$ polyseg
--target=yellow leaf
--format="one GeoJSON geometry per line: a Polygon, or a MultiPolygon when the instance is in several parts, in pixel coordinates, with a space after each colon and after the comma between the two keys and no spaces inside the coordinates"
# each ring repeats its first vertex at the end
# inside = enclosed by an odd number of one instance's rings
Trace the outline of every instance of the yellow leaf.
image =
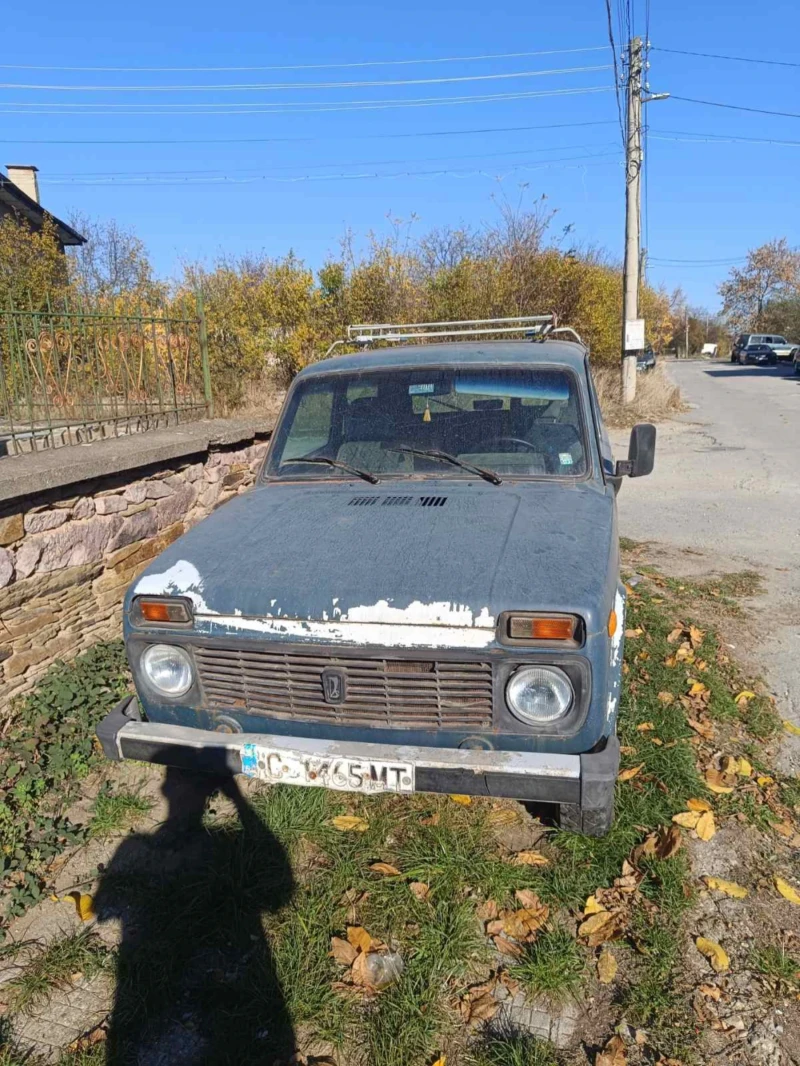
{"type": "Polygon", "coordinates": [[[695,798],[690,798],[687,802],[687,808],[691,811],[703,812],[712,810],[710,805],[706,800],[695,798]]]}
{"type": "Polygon", "coordinates": [[[358,816],[346,815],[340,815],[335,817],[331,821],[332,826],[342,832],[350,831],[363,832],[367,830],[369,823],[364,819],[358,816]]]}
{"type": "Polygon", "coordinates": [[[487,823],[496,827],[500,827],[515,824],[519,821],[519,813],[509,808],[499,808],[491,811],[487,817],[487,823]]]}
{"type": "Polygon", "coordinates": [[[516,854],[513,861],[515,865],[544,866],[549,865],[549,859],[538,851],[522,851],[516,854]]]}
{"type": "Polygon", "coordinates": [[[783,720],[783,726],[785,731],[793,735],[800,736],[800,727],[791,722],[787,720],[783,720]]]}
{"type": "Polygon", "coordinates": [[[696,811],[684,811],[673,816],[672,821],[684,828],[695,829],[702,814],[696,811]]]}
{"type": "Polygon", "coordinates": [[[740,705],[745,704],[749,700],[756,697],[756,693],[749,690],[743,690],[735,696],[735,702],[740,705]]]}
{"type": "Polygon", "coordinates": [[[361,926],[349,926],[347,929],[347,940],[352,947],[364,953],[369,952],[372,944],[372,939],[369,933],[361,926]]]}
{"type": "Polygon", "coordinates": [[[705,772],[705,782],[707,787],[716,794],[728,794],[734,791],[733,785],[728,785],[719,770],[710,769],[705,772]]]}
{"type": "Polygon", "coordinates": [[[737,775],[747,777],[751,776],[753,768],[750,762],[743,756],[738,759],[737,775]]]}
{"type": "Polygon", "coordinates": [[[746,888],[736,883],[709,876],[705,876],[703,879],[709,889],[719,891],[726,895],[739,899],[747,898],[748,892],[746,888]]]}
{"type": "Polygon", "coordinates": [[[689,695],[692,696],[701,695],[709,691],[707,687],[704,683],[698,681],[694,681],[689,690],[689,695]]]}
{"type": "Polygon", "coordinates": [[[336,962],[342,965],[351,966],[357,954],[357,948],[346,940],[334,936],[331,939],[331,948],[329,955],[333,957],[336,962]]]}
{"type": "Polygon", "coordinates": [[[717,832],[713,812],[709,811],[700,814],[698,821],[695,827],[695,831],[700,839],[704,841],[710,840],[717,832]]]}
{"type": "Polygon", "coordinates": [[[674,695],[670,692],[666,691],[662,691],[658,693],[658,698],[661,703],[665,705],[668,705],[674,702],[674,695]]]}
{"type": "Polygon", "coordinates": [[[689,632],[690,642],[694,648],[698,647],[702,642],[704,637],[704,632],[694,625],[690,625],[689,632]]]}
{"type": "Polygon", "coordinates": [[[761,787],[766,787],[774,784],[775,780],[772,776],[764,775],[757,778],[757,784],[761,787]]]}
{"type": "Polygon", "coordinates": [[[597,932],[603,926],[613,918],[613,913],[604,910],[594,913],[583,921],[579,927],[578,932],[579,936],[589,936],[597,932]]]}
{"type": "Polygon", "coordinates": [[[653,722],[647,722],[639,724],[636,728],[638,732],[645,732],[654,730],[655,726],[653,722]]]}
{"type": "Polygon", "coordinates": [[[605,910],[605,908],[599,903],[594,895],[592,895],[587,898],[583,911],[584,918],[605,910]]]}
{"type": "Polygon", "coordinates": [[[431,1066],[446,1066],[446,1057],[447,1056],[443,1055],[437,1059],[431,1066]]]}
{"type": "Polygon", "coordinates": [[[409,889],[416,898],[421,902],[425,901],[428,897],[430,892],[430,886],[426,883],[414,881],[409,884],[409,889]]]}
{"type": "Polygon", "coordinates": [[[393,865],[385,862],[377,862],[370,865],[369,869],[385,876],[395,876],[400,875],[400,871],[393,865]]]}
{"type": "Polygon", "coordinates": [[[637,765],[638,766],[621,771],[618,775],[618,780],[622,782],[628,781],[634,778],[643,768],[644,764],[637,765]]]}
{"type": "Polygon", "coordinates": [[[449,797],[452,801],[461,805],[470,805],[472,802],[472,797],[468,795],[455,794],[451,794],[449,797]]]}
{"type": "Polygon", "coordinates": [[[95,916],[92,896],[88,894],[75,891],[69,892],[64,899],[71,899],[75,906],[77,914],[81,921],[84,922],[95,916]]]}
{"type": "Polygon", "coordinates": [[[729,969],[730,965],[730,960],[724,949],[717,943],[704,937],[698,937],[695,942],[698,950],[707,958],[715,972],[723,972],[729,969]]]}
{"type": "Polygon", "coordinates": [[[615,957],[609,949],[603,949],[597,963],[598,978],[601,984],[610,984],[616,975],[618,969],[618,965],[615,957]]]}
{"type": "Polygon", "coordinates": [[[787,881],[780,877],[775,876],[775,885],[779,893],[787,900],[796,905],[800,906],[800,893],[787,881]]]}

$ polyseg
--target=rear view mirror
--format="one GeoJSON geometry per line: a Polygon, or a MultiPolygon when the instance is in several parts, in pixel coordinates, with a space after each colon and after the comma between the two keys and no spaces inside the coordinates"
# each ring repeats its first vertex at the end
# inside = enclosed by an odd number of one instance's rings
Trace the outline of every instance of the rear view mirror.
{"type": "Polygon", "coordinates": [[[650,474],[653,470],[656,438],[656,426],[646,423],[641,423],[634,426],[631,431],[628,460],[617,461],[615,472],[617,476],[623,476],[638,477],[650,474]]]}

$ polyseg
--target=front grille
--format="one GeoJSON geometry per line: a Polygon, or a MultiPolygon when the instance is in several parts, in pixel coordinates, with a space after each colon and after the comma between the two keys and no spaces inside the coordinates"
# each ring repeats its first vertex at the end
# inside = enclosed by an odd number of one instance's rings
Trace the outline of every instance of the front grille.
{"type": "Polygon", "coordinates": [[[404,659],[360,658],[259,648],[248,649],[204,646],[193,649],[208,708],[223,710],[243,709],[251,713],[285,718],[390,727],[444,728],[475,729],[492,725],[492,665],[488,662],[417,661],[404,659]],[[346,698],[339,706],[325,702],[321,673],[330,668],[342,669],[346,678],[346,698]]]}

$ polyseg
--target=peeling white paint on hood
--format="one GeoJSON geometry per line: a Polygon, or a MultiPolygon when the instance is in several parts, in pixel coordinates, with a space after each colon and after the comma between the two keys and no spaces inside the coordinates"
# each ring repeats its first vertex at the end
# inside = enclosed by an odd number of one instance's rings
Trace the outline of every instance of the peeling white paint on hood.
{"type": "Polygon", "coordinates": [[[180,560],[167,570],[158,574],[146,574],[139,579],[134,588],[134,595],[180,595],[189,599],[198,613],[212,615],[217,613],[207,605],[202,595],[204,582],[197,568],[188,560],[180,560]]]}
{"type": "Polygon", "coordinates": [[[445,601],[426,603],[417,600],[405,608],[392,607],[387,599],[382,599],[371,605],[352,607],[344,614],[340,615],[341,621],[393,624],[470,627],[495,629],[495,620],[485,606],[476,616],[470,607],[445,601]]]}
{"type": "Polygon", "coordinates": [[[614,608],[617,619],[617,628],[611,640],[610,662],[612,667],[616,667],[619,664],[622,651],[622,646],[625,627],[625,602],[619,588],[616,593],[614,608]]]}

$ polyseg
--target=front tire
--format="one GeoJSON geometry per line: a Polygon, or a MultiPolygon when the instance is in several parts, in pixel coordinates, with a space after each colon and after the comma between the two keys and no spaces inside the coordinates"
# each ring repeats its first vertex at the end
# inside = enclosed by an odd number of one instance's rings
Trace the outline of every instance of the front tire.
{"type": "Polygon", "coordinates": [[[612,794],[610,801],[602,808],[583,808],[577,804],[559,804],[559,825],[561,829],[582,834],[591,837],[603,837],[609,832],[614,819],[614,799],[612,794]]]}

